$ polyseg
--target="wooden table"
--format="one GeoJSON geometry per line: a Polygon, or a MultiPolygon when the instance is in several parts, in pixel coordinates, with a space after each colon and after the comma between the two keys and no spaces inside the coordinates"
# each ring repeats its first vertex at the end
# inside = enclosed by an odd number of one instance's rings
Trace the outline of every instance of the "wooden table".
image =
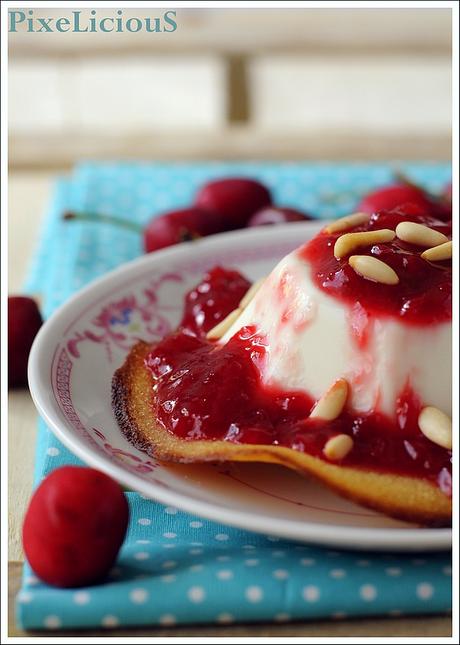
{"type": "MultiPolygon", "coordinates": [[[[205,626],[141,629],[93,630],[84,632],[85,635],[180,637],[192,636],[213,637],[258,637],[262,636],[307,637],[319,636],[328,637],[404,636],[421,637],[451,636],[451,617],[419,616],[415,617],[358,619],[342,621],[316,621],[278,625],[269,624],[239,625],[228,627],[205,626]]],[[[23,556],[21,541],[21,526],[32,485],[37,415],[28,391],[18,390],[9,393],[9,636],[23,636],[27,634],[16,627],[14,619],[14,599],[20,584],[23,556]]],[[[39,237],[41,218],[49,196],[54,175],[41,172],[17,172],[9,175],[9,293],[20,293],[29,260],[39,237]]],[[[53,635],[75,635],[82,632],[59,632],[53,635]]]]}

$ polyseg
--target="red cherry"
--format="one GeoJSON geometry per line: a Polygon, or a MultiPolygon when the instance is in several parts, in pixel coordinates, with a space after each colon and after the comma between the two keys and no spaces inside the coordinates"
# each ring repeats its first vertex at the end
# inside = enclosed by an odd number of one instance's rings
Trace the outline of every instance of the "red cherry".
{"type": "Polygon", "coordinates": [[[357,211],[363,212],[371,214],[383,210],[390,210],[406,203],[416,204],[428,212],[433,209],[433,205],[429,197],[422,189],[411,184],[397,184],[380,188],[366,195],[361,201],[357,207],[357,211]]]}
{"type": "Polygon", "coordinates": [[[106,475],[94,469],[75,466],[66,466],[54,470],[39,486],[34,493],[25,516],[23,527],[23,547],[30,565],[36,575],[46,583],[61,587],[75,587],[91,584],[100,580],[108,573],[116,558],[128,526],[129,508],[121,487],[106,475]]]}
{"type": "Polygon", "coordinates": [[[247,225],[248,227],[269,225],[311,220],[313,217],[294,209],[281,207],[269,206],[257,211],[249,220],[247,225]]]}
{"type": "Polygon", "coordinates": [[[216,233],[226,230],[223,219],[219,214],[210,212],[197,207],[193,207],[169,212],[153,218],[146,226],[143,233],[144,249],[147,253],[182,242],[191,240],[216,233]]]}
{"type": "Polygon", "coordinates": [[[271,204],[271,196],[269,190],[262,184],[255,180],[244,178],[225,178],[209,182],[200,189],[194,202],[198,207],[220,214],[226,221],[228,229],[237,229],[245,226],[252,215],[264,206],[271,204]]]}
{"type": "Polygon", "coordinates": [[[43,322],[41,315],[36,302],[29,297],[21,296],[8,296],[8,378],[10,387],[22,386],[27,384],[27,367],[30,350],[34,339],[43,322]]]}

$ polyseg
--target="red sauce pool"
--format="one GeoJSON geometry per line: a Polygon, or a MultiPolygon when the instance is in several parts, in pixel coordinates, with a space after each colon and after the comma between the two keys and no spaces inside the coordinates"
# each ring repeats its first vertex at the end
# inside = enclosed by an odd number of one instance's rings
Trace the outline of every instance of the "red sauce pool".
{"type": "MultiPolygon", "coordinates": [[[[371,255],[383,261],[392,267],[398,275],[400,282],[396,285],[377,284],[358,275],[348,263],[348,257],[335,259],[333,252],[335,242],[343,233],[328,234],[321,233],[300,249],[299,254],[310,263],[312,277],[317,286],[331,296],[348,303],[359,303],[368,313],[395,317],[401,319],[406,323],[416,325],[426,325],[451,320],[452,314],[452,278],[451,261],[431,263],[419,257],[423,249],[395,238],[392,242],[357,248],[352,254],[371,255]]],[[[451,238],[451,224],[439,221],[432,217],[421,213],[419,207],[409,204],[391,211],[382,211],[371,216],[369,224],[351,229],[345,232],[369,231],[386,228],[394,230],[399,222],[412,221],[427,225],[451,238]]]]}
{"type": "Polygon", "coordinates": [[[228,315],[231,311],[235,309],[249,288],[251,283],[237,271],[215,267],[206,274],[202,281],[185,296],[184,314],[180,326],[198,335],[204,335],[228,315]]]}
{"type": "Polygon", "coordinates": [[[153,347],[146,361],[155,385],[155,414],[165,429],[184,440],[225,440],[233,443],[276,445],[288,447],[322,458],[324,445],[329,438],[342,433],[352,435],[354,442],[353,450],[341,461],[344,465],[425,478],[437,483],[446,494],[450,494],[451,480],[451,453],[427,440],[418,429],[417,420],[421,404],[408,385],[398,399],[396,421],[378,413],[359,415],[347,410],[334,422],[308,419],[314,400],[303,392],[287,392],[261,383],[260,370],[266,358],[265,339],[252,327],[245,327],[222,347],[206,340],[205,333],[237,306],[249,283],[237,272],[217,267],[206,275],[204,281],[186,296],[186,311],[180,328],[153,347]]]}

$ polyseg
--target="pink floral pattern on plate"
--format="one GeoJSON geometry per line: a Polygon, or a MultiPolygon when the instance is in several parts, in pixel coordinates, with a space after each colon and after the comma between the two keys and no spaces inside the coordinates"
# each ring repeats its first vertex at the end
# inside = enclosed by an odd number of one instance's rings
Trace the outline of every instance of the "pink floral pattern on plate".
{"type": "Polygon", "coordinates": [[[182,282],[183,278],[180,274],[171,272],[160,276],[143,289],[141,296],[137,296],[132,293],[121,298],[105,304],[98,314],[91,321],[92,327],[81,331],[75,331],[72,338],[67,341],[67,347],[69,354],[78,359],[80,355],[79,347],[80,343],[88,341],[105,345],[108,361],[112,361],[113,354],[112,350],[113,346],[126,351],[140,338],[139,334],[142,332],[143,338],[154,339],[161,338],[171,331],[171,324],[164,312],[178,309],[160,301],[159,292],[161,286],[167,282],[182,282]]]}

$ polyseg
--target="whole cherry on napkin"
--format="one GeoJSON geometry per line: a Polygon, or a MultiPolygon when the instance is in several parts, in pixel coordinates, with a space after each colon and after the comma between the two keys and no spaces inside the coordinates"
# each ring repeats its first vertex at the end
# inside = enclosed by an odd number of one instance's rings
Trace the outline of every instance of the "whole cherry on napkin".
{"type": "Polygon", "coordinates": [[[8,296],[8,382],[10,387],[15,387],[27,385],[27,370],[28,360],[32,344],[36,335],[42,324],[42,318],[36,301],[29,297],[23,296],[8,296]]]}
{"type": "Polygon", "coordinates": [[[208,181],[198,192],[195,199],[195,203],[198,207],[220,215],[226,224],[227,230],[241,228],[247,225],[249,218],[260,209],[271,204],[272,200],[270,190],[260,182],[252,179],[241,177],[230,177],[208,181]]]}
{"type": "Polygon", "coordinates": [[[384,210],[390,210],[408,203],[416,205],[444,222],[452,218],[452,208],[451,185],[447,185],[441,195],[434,195],[411,181],[401,174],[397,174],[397,183],[391,184],[374,190],[365,195],[361,200],[357,207],[357,211],[372,214],[384,210]]]}
{"type": "Polygon", "coordinates": [[[102,579],[109,571],[115,561],[127,530],[129,515],[128,504],[120,485],[106,475],[94,469],[76,466],[64,466],[55,470],[45,478],[35,491],[30,502],[23,524],[23,547],[29,563],[36,575],[46,583],[60,587],[75,587],[92,584],[102,579]]]}
{"type": "Polygon", "coordinates": [[[66,212],[63,216],[63,220],[84,220],[118,225],[142,234],[144,251],[148,253],[182,242],[192,240],[217,233],[241,228],[247,225],[250,217],[259,209],[272,203],[269,190],[260,182],[238,176],[211,181],[203,185],[196,195],[195,203],[187,208],[165,212],[154,217],[143,227],[134,222],[111,215],[88,212],[66,212]]]}

